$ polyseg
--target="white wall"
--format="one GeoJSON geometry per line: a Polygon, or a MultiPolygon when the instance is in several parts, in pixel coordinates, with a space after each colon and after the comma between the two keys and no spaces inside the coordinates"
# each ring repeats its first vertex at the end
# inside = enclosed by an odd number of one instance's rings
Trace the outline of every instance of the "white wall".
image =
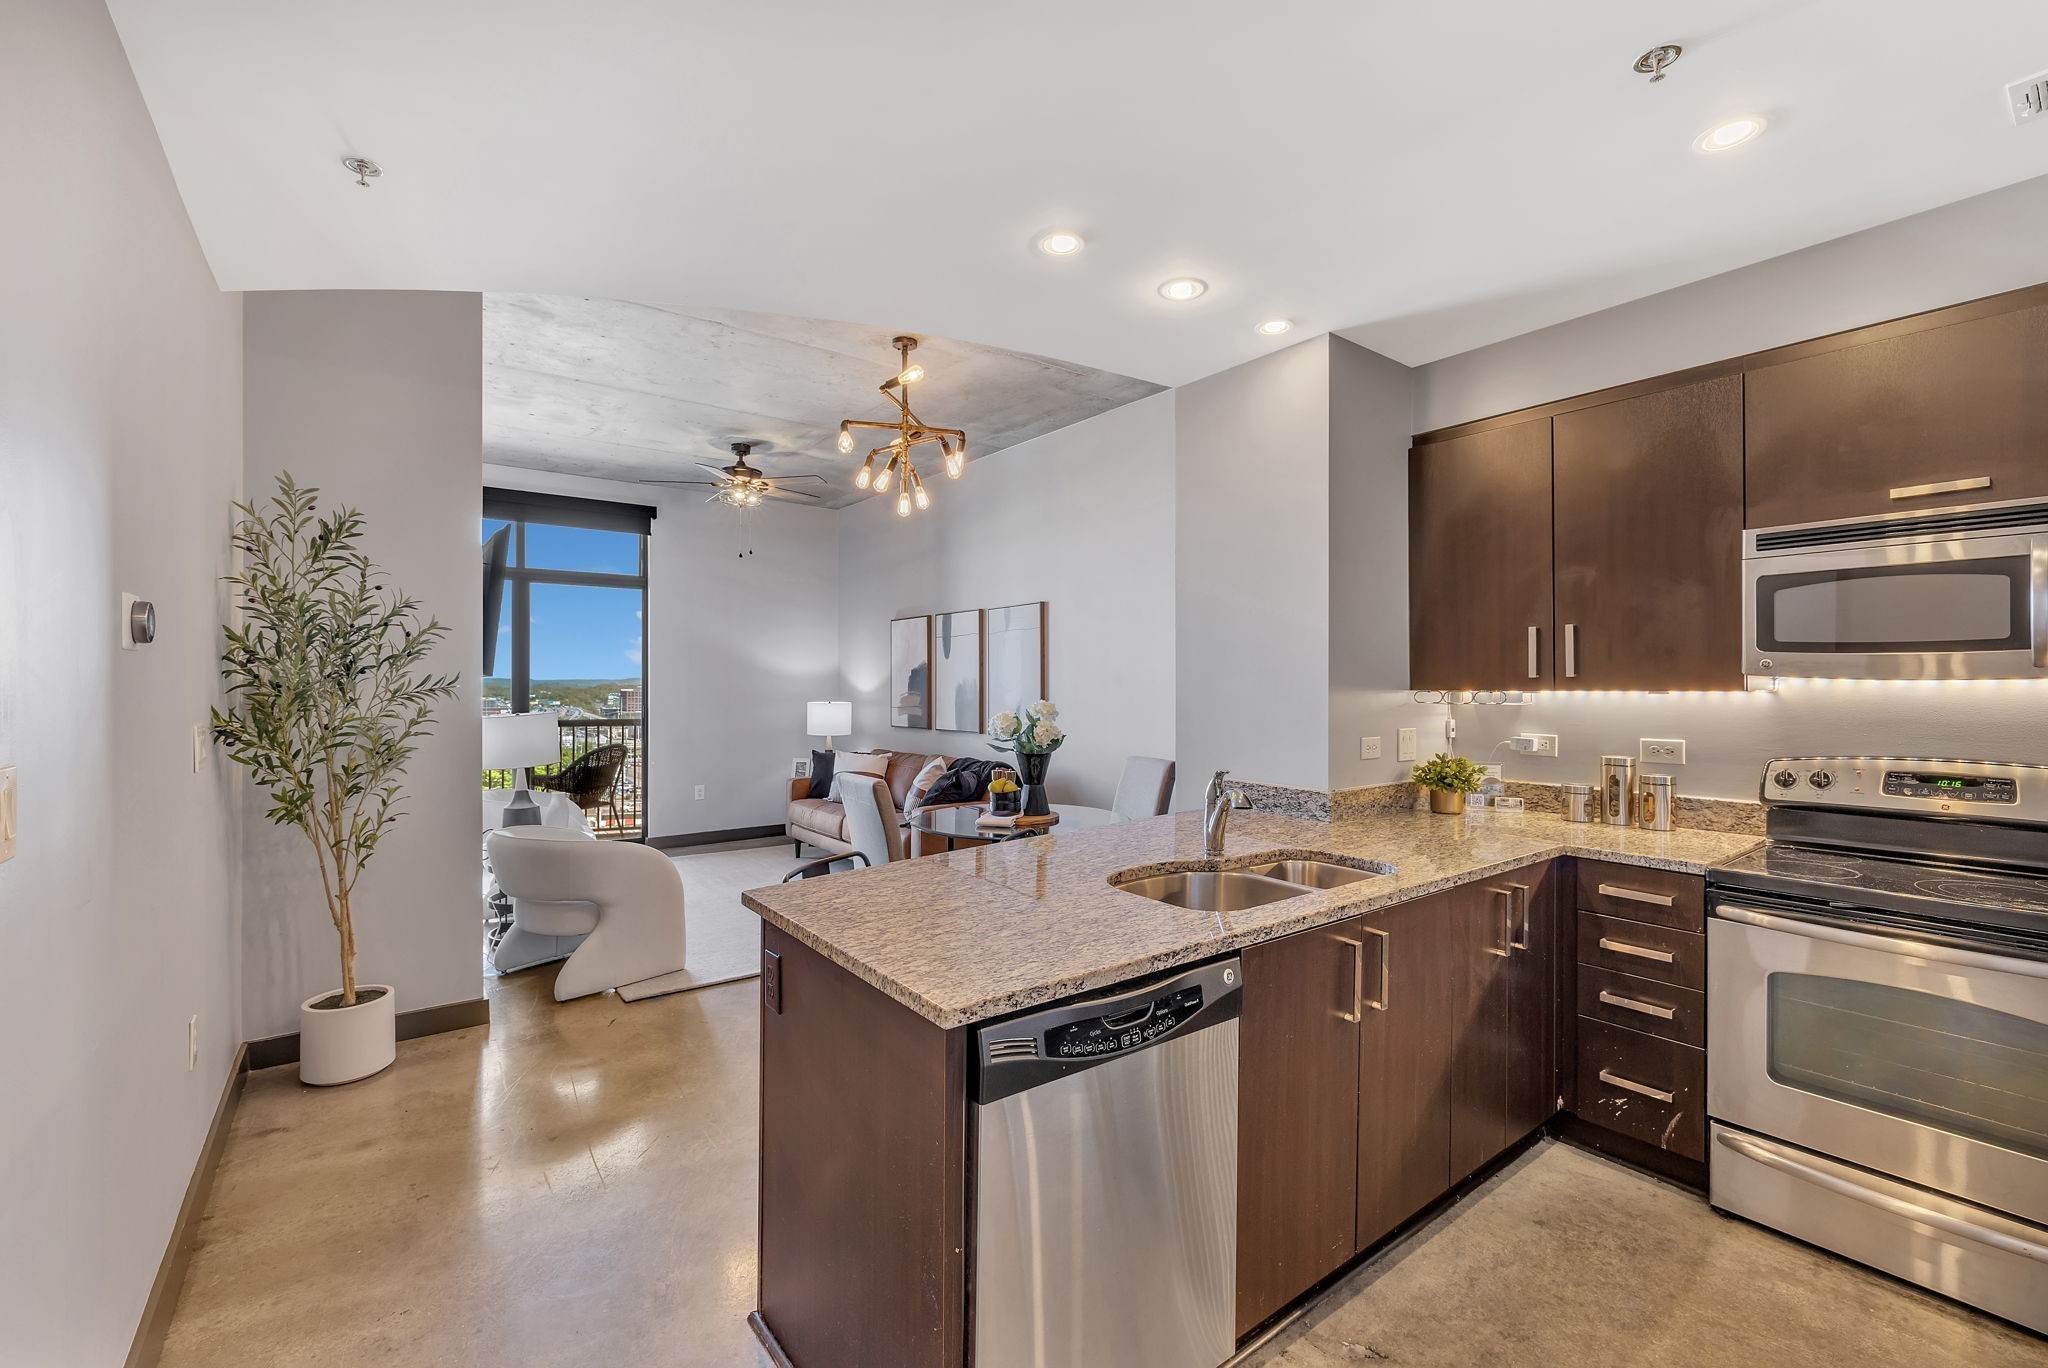
{"type": "Polygon", "coordinates": [[[0,1166],[0,1362],[108,1366],[122,1363],[239,1041],[235,783],[218,761],[193,772],[191,733],[219,697],[215,656],[230,507],[240,484],[241,305],[215,289],[103,6],[35,0],[9,6],[0,56],[0,110],[16,185],[0,227],[0,761],[18,767],[21,839],[0,883],[0,1166]],[[117,648],[118,594],[128,589],[157,602],[160,637],[148,650],[117,648]],[[198,1062],[188,1068],[187,1019],[198,1016],[198,1062]]]}
{"type": "MultiPolygon", "coordinates": [[[[1048,784],[1054,799],[1107,806],[1127,754],[1175,756],[1174,396],[1161,393],[970,463],[960,481],[933,479],[931,510],[899,519],[892,498],[872,498],[840,512],[839,637],[845,693],[855,704],[854,745],[993,758],[995,754],[978,734],[899,729],[889,726],[885,693],[891,618],[1044,600],[1048,605],[1048,688],[1070,737],[1053,763],[1048,784]]],[[[1190,771],[1182,764],[1180,786],[1184,796],[1190,771]]]]}
{"type": "Polygon", "coordinates": [[[658,509],[649,545],[647,697],[650,835],[654,838],[784,824],[791,762],[817,744],[804,733],[804,703],[839,694],[838,518],[832,511],[775,502],[749,515],[744,542],[735,510],[705,502],[705,492],[599,480],[490,465],[484,468],[484,485],[651,505],[658,509]],[[707,790],[703,801],[692,796],[699,783],[707,790]]]}
{"type": "MultiPolygon", "coordinates": [[[[460,672],[459,693],[437,706],[437,730],[422,742],[408,770],[406,816],[384,839],[354,892],[360,982],[394,984],[400,1012],[481,996],[479,907],[481,570],[478,546],[481,480],[481,298],[473,294],[397,292],[286,292],[248,296],[245,323],[245,483],[251,499],[268,499],[281,469],[322,491],[323,507],[352,505],[366,516],[365,548],[391,578],[452,630],[428,663],[435,672],[460,672]]],[[[267,823],[262,791],[248,785],[243,886],[245,1028],[250,1039],[296,1029],[299,1002],[339,983],[338,952],[311,851],[301,833],[267,823]]]]}
{"type": "Polygon", "coordinates": [[[1244,779],[1321,789],[1329,785],[1329,646],[1330,338],[1324,335],[1173,391],[1177,455],[1173,508],[1178,757],[1182,779],[1175,806],[1198,806],[1209,773],[1223,768],[1244,779]]]}
{"type": "MultiPolygon", "coordinates": [[[[1425,366],[1416,370],[1417,432],[1943,306],[2048,280],[2048,177],[2027,182],[1425,366]]],[[[1532,707],[1456,708],[1461,753],[1504,761],[1508,777],[1546,783],[1590,779],[1603,752],[1635,754],[1641,737],[1686,738],[1689,765],[1675,770],[1681,792],[1713,797],[1754,798],[1763,761],[1777,755],[1864,752],[2048,762],[2048,683],[1905,683],[1787,681],[1778,694],[1656,695],[1548,694],[1532,707]],[[1558,759],[1517,756],[1500,743],[1520,729],[1559,734],[1558,759]]]]}

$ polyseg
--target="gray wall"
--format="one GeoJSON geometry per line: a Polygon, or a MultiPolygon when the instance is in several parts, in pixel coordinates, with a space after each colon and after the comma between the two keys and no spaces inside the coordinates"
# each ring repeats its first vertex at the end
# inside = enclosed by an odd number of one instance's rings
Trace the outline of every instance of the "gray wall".
{"type": "MultiPolygon", "coordinates": [[[[1415,429],[1420,431],[2048,280],[2048,177],[2023,183],[1419,368],[1415,429]]],[[[1786,753],[1881,752],[2048,762],[2047,685],[2029,682],[1920,684],[1788,681],[1777,694],[1547,694],[1531,707],[1457,708],[1461,753],[1504,761],[1508,777],[1548,783],[1590,778],[1601,753],[1635,753],[1641,737],[1686,738],[1689,764],[1675,770],[1681,791],[1703,796],[1754,797],[1763,761],[1786,753]],[[1517,756],[1502,743],[1522,729],[1557,733],[1561,752],[1556,759],[1517,756]]]]}
{"type": "Polygon", "coordinates": [[[1177,692],[1176,751],[1182,777],[1176,806],[1198,806],[1206,776],[1218,769],[1265,782],[1324,789],[1329,776],[1329,641],[1330,351],[1333,339],[1324,335],[1175,390],[1176,461],[1173,574],[1177,692]]]}
{"type": "Polygon", "coordinates": [[[216,650],[230,506],[241,485],[241,299],[216,291],[103,6],[34,0],[8,6],[0,59],[0,125],[10,129],[10,210],[0,220],[0,762],[18,767],[20,836],[15,859],[0,866],[0,1039],[0,1361],[91,1368],[122,1363],[239,1040],[235,785],[217,757],[194,773],[191,736],[218,697],[216,650]],[[117,649],[118,596],[126,589],[156,601],[161,635],[146,651],[117,649]],[[188,1067],[188,1020],[197,1016],[198,1059],[188,1067]]]}
{"type": "Polygon", "coordinates": [[[889,621],[896,617],[1044,600],[1049,606],[1049,690],[1070,736],[1051,767],[1049,786],[1055,800],[1108,805],[1126,754],[1175,754],[1174,395],[1159,394],[970,463],[961,480],[932,479],[932,510],[899,519],[892,498],[872,498],[840,512],[839,635],[845,694],[855,705],[855,745],[984,757],[995,755],[978,734],[892,728],[886,708],[889,621]]]}
{"type": "Polygon", "coordinates": [[[839,517],[829,510],[773,502],[748,516],[744,542],[737,512],[705,501],[704,493],[486,465],[484,484],[657,506],[649,549],[647,700],[649,727],[650,835],[657,837],[783,824],[786,814],[790,763],[817,743],[804,734],[805,702],[839,696],[839,517]]]}
{"type": "MultiPolygon", "coordinates": [[[[366,548],[392,579],[451,629],[429,668],[462,675],[458,696],[439,705],[437,732],[423,742],[409,769],[407,815],[384,839],[355,892],[359,981],[394,985],[400,1012],[479,997],[482,991],[479,918],[481,573],[478,546],[481,476],[481,299],[475,294],[396,292],[283,292],[248,296],[245,323],[245,483],[252,499],[268,498],[281,469],[322,490],[323,505],[354,505],[367,517],[366,548]]],[[[251,784],[246,795],[243,887],[244,1023],[250,1039],[296,1029],[299,1002],[338,983],[337,945],[305,838],[263,819],[263,794],[251,784]]]]}

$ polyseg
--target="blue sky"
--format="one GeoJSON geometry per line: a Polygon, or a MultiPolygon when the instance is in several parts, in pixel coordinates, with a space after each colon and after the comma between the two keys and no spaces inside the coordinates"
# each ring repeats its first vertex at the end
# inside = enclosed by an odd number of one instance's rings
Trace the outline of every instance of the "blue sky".
{"type": "MultiPolygon", "coordinates": [[[[635,590],[544,584],[531,585],[532,625],[531,674],[535,680],[632,678],[641,675],[641,594],[635,590]]],[[[541,568],[633,574],[639,572],[639,538],[632,534],[528,524],[526,563],[541,568]]],[[[508,591],[501,621],[499,654],[492,677],[510,676],[510,595],[508,591]]],[[[485,520],[482,526],[486,537],[503,523],[485,520]]]]}

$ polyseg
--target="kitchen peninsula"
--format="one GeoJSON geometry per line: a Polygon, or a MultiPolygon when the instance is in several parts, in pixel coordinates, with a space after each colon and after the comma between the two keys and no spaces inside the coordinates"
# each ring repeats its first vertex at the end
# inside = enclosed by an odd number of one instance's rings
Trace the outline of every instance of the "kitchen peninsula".
{"type": "MultiPolygon", "coordinates": [[[[972,1336],[975,1026],[1236,955],[1242,966],[1241,1060],[1229,1094],[1237,1113],[1234,1329],[1242,1339],[1540,1128],[1571,1100],[1572,1008],[1561,1001],[1574,880],[1582,913],[1643,914],[1645,934],[1692,937],[1704,869],[1755,844],[1751,834],[1575,825],[1539,812],[1477,812],[1465,819],[1386,809],[1319,821],[1262,812],[1236,813],[1221,860],[1206,860],[1199,812],[974,849],[750,892],[744,901],[764,919],[759,1294],[754,1326],[773,1354],[798,1368],[875,1364],[962,1368],[972,1336]],[[1165,871],[1246,867],[1289,856],[1320,857],[1372,875],[1336,888],[1310,888],[1245,910],[1202,911],[1156,902],[1111,884],[1165,871]]],[[[1703,1125],[1702,1080],[1603,1114],[1595,1097],[1578,1109],[1616,1126],[1617,1144],[1690,1162],[1679,1137],[1703,1125]]],[[[1172,1308],[1131,1307],[1130,1316],[1182,1314],[1172,1308]]]]}

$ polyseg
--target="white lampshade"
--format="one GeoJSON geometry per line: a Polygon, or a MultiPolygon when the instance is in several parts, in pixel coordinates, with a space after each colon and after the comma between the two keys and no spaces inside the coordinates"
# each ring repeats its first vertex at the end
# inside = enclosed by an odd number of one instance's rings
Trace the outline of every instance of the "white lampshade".
{"type": "Polygon", "coordinates": [[[852,710],[850,701],[811,701],[806,704],[807,733],[816,736],[832,737],[851,734],[852,710]]]}
{"type": "Polygon", "coordinates": [[[557,717],[553,713],[492,714],[483,718],[482,745],[483,768],[493,770],[516,769],[555,764],[560,761],[560,731],[557,717]]]}

